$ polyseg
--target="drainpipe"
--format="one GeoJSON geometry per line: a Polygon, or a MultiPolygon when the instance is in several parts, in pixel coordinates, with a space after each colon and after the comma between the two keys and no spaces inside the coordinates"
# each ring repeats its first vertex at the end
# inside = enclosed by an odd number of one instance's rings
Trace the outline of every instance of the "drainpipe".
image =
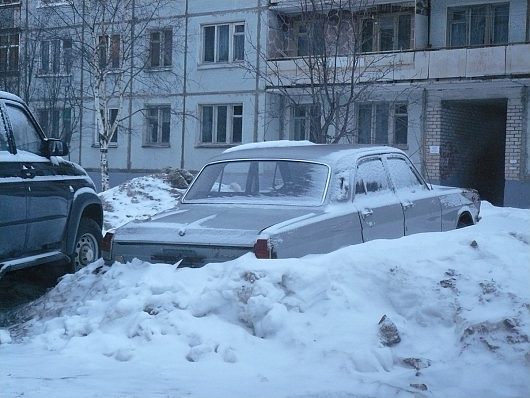
{"type": "Polygon", "coordinates": [[[184,168],[185,160],[185,134],[186,130],[187,94],[187,70],[188,48],[188,31],[189,15],[188,17],[189,9],[189,0],[185,0],[185,28],[184,35],[185,33],[184,42],[184,61],[183,92],[182,117],[181,140],[181,149],[180,168],[184,168]]]}
{"type": "Polygon", "coordinates": [[[127,150],[127,170],[131,170],[132,166],[131,156],[132,146],[132,109],[133,87],[133,83],[134,79],[132,77],[134,72],[133,68],[134,62],[135,32],[135,0],[132,1],[131,30],[131,50],[130,73],[129,98],[128,111],[129,115],[128,122],[127,150]]]}
{"type": "Polygon", "coordinates": [[[257,0],[258,12],[257,30],[256,61],[256,66],[255,89],[255,95],[254,118],[254,124],[253,143],[258,141],[259,115],[260,83],[260,75],[261,71],[260,67],[261,55],[261,41],[262,11],[261,0],[257,0]]]}
{"type": "Polygon", "coordinates": [[[79,128],[79,148],[78,152],[79,160],[79,164],[82,165],[82,142],[83,134],[84,96],[84,67],[85,59],[84,55],[85,37],[85,0],[83,0],[82,3],[82,13],[81,11],[83,17],[81,23],[81,52],[82,56],[80,58],[81,65],[80,70],[80,105],[79,128]]]}

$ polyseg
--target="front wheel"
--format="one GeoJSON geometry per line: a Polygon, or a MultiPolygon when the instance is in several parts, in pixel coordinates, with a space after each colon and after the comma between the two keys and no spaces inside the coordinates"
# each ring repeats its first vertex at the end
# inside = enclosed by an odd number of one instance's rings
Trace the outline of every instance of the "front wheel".
{"type": "Polygon", "coordinates": [[[93,220],[88,218],[81,218],[76,237],[74,251],[71,257],[71,271],[75,273],[89,264],[101,257],[101,250],[102,234],[101,229],[97,223],[93,220]]]}

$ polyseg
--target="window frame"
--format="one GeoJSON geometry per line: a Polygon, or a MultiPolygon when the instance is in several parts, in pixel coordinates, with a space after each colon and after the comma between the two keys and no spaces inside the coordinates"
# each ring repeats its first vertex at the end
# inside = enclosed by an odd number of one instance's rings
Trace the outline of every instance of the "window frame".
{"type": "Polygon", "coordinates": [[[408,146],[408,131],[409,107],[406,101],[387,102],[383,101],[376,101],[374,102],[363,102],[355,104],[355,109],[356,119],[355,123],[356,137],[356,144],[363,145],[386,145],[402,147],[408,146]],[[369,142],[360,142],[361,135],[360,114],[363,107],[370,107],[370,129],[369,142]],[[379,106],[384,106],[387,108],[385,124],[387,133],[385,142],[379,142],[377,139],[377,134],[378,122],[380,118],[377,107],[379,106]],[[397,142],[396,137],[396,123],[398,122],[398,118],[403,118],[406,116],[407,121],[406,130],[406,142],[397,142]],[[402,112],[397,113],[396,108],[406,106],[406,114],[402,112]]]}
{"type": "Polygon", "coordinates": [[[207,24],[201,25],[201,47],[200,64],[205,65],[214,65],[244,62],[245,58],[245,53],[246,31],[247,27],[245,21],[240,21],[236,22],[228,22],[207,24]],[[219,28],[223,26],[228,26],[227,60],[219,60],[219,49],[220,45],[219,40],[219,28]],[[214,28],[213,45],[213,60],[206,60],[206,52],[210,47],[206,42],[207,38],[206,33],[206,28],[214,28]],[[236,38],[243,36],[243,58],[241,59],[235,58],[236,54],[235,48],[236,38]],[[243,32],[236,32],[236,28],[241,26],[243,27],[243,32]]]}
{"type": "Polygon", "coordinates": [[[173,28],[163,28],[161,29],[153,30],[149,31],[149,43],[148,66],[149,69],[170,69],[173,65],[173,28]],[[157,44],[159,48],[158,51],[158,64],[156,65],[153,64],[154,59],[153,57],[154,45],[157,44]],[[153,34],[158,34],[159,38],[157,42],[153,38],[153,34]],[[169,61],[169,63],[166,63],[166,57],[169,61]],[[169,59],[167,57],[169,51],[169,59]]]}
{"type": "Polygon", "coordinates": [[[145,114],[144,121],[145,125],[143,141],[143,147],[170,147],[171,139],[171,104],[150,104],[145,106],[145,114]],[[150,119],[153,117],[149,115],[149,111],[157,110],[157,139],[155,143],[150,139],[150,119]],[[166,123],[164,120],[164,111],[167,111],[169,116],[168,137],[167,142],[163,141],[164,135],[164,123],[166,123]]]}
{"type": "Polygon", "coordinates": [[[365,157],[360,158],[356,163],[354,176],[352,201],[373,197],[371,196],[380,192],[385,192],[394,193],[394,187],[387,169],[386,163],[383,156],[376,156],[370,155],[365,157]],[[359,168],[364,164],[375,161],[379,162],[383,170],[386,183],[386,186],[384,190],[379,190],[373,191],[369,190],[363,179],[363,185],[362,185],[364,192],[358,192],[359,174],[359,168]]]}
{"type": "Polygon", "coordinates": [[[446,47],[451,48],[476,47],[486,46],[503,45],[509,44],[510,40],[510,2],[506,2],[473,4],[453,7],[447,7],[446,34],[446,47]],[[486,9],[484,33],[484,39],[482,43],[472,44],[471,41],[472,18],[473,16],[472,11],[482,7],[486,9]],[[506,41],[499,42],[495,42],[495,34],[496,30],[495,21],[495,14],[497,9],[503,7],[507,7],[507,21],[506,32],[507,34],[506,41]],[[465,44],[452,44],[454,40],[452,27],[457,22],[453,21],[454,14],[458,12],[464,12],[465,16],[465,21],[459,23],[465,25],[465,44]]]}
{"type": "Polygon", "coordinates": [[[429,186],[423,177],[416,168],[409,158],[399,154],[400,153],[391,153],[384,156],[383,162],[387,170],[387,173],[391,183],[393,191],[397,193],[401,190],[407,189],[411,187],[397,187],[395,181],[394,177],[392,174],[392,167],[390,167],[390,161],[397,159],[405,162],[411,172],[419,183],[418,186],[425,190],[430,190],[429,186]]]}
{"type": "Polygon", "coordinates": [[[102,70],[117,70],[121,68],[123,63],[122,44],[122,35],[118,33],[112,33],[108,34],[102,34],[98,35],[97,56],[97,65],[102,70]],[[116,47],[116,38],[118,38],[117,51],[115,51],[116,47]]]}
{"type": "Polygon", "coordinates": [[[243,103],[221,103],[217,104],[199,104],[199,121],[200,125],[198,146],[230,146],[236,144],[241,144],[243,141],[243,129],[244,107],[243,103]],[[206,108],[212,108],[211,131],[211,141],[205,141],[204,138],[205,127],[204,120],[204,112],[206,108]],[[218,129],[219,125],[219,109],[226,106],[225,141],[219,141],[219,133],[218,129]],[[235,120],[239,120],[241,124],[241,141],[234,141],[234,132],[235,120]],[[241,113],[235,114],[235,107],[241,107],[241,113]]]}
{"type": "Polygon", "coordinates": [[[10,72],[20,72],[20,39],[21,37],[20,32],[1,32],[0,37],[6,37],[6,45],[0,45],[0,51],[5,48],[5,69],[0,63],[0,71],[5,73],[10,72]],[[13,59],[12,51],[15,51],[16,65],[13,67],[11,66],[13,59]],[[13,37],[17,37],[16,44],[12,44],[11,40],[13,37]]]}
{"type": "Polygon", "coordinates": [[[72,74],[73,58],[72,50],[73,46],[72,39],[68,38],[55,38],[51,39],[44,39],[39,42],[39,65],[38,76],[50,76],[63,75],[68,76],[72,74]],[[44,46],[45,42],[47,46],[46,54],[47,58],[47,67],[44,69],[44,46]],[[64,44],[70,42],[69,47],[64,44]],[[59,58],[55,63],[57,57],[59,58]]]}
{"type": "Polygon", "coordinates": [[[361,34],[360,53],[386,52],[405,51],[414,49],[414,15],[413,11],[398,11],[400,12],[386,13],[382,13],[374,15],[373,18],[361,18],[361,34]],[[381,50],[381,43],[382,39],[381,28],[381,23],[382,19],[392,17],[393,34],[392,38],[393,42],[393,48],[391,49],[381,50]],[[400,28],[400,18],[407,15],[410,19],[408,32],[409,40],[408,47],[399,48],[401,31],[400,28]],[[364,38],[365,32],[365,25],[368,21],[372,24],[369,40],[364,38]],[[370,49],[364,49],[365,44],[370,42],[370,49]]]}

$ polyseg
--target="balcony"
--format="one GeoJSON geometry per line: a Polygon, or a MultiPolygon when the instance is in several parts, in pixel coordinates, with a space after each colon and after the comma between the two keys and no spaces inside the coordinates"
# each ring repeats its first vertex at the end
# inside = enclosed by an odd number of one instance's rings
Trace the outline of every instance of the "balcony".
{"type": "MultiPolygon", "coordinates": [[[[431,79],[444,79],[481,78],[526,75],[530,75],[530,43],[500,46],[469,48],[408,51],[376,54],[367,54],[359,57],[357,67],[357,78],[360,82],[381,81],[417,81],[431,79]]],[[[301,58],[290,58],[288,59],[277,59],[268,61],[269,77],[273,78],[276,74],[282,77],[282,83],[299,84],[308,83],[305,68],[305,64],[301,58]]],[[[347,57],[341,57],[338,63],[339,67],[346,68],[353,61],[347,57]]]]}

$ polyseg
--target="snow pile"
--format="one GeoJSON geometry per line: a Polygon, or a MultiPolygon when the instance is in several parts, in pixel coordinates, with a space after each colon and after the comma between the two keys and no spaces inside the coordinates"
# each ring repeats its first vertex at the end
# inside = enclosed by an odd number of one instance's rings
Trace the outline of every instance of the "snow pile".
{"type": "Polygon", "coordinates": [[[162,211],[173,208],[177,203],[178,198],[182,195],[183,191],[172,187],[169,181],[164,176],[151,175],[153,176],[138,177],[104,192],[99,195],[103,203],[105,220],[104,221],[104,229],[107,230],[118,227],[130,221],[152,216],[162,211]]]}
{"type": "Polygon", "coordinates": [[[212,264],[200,269],[178,269],[170,265],[135,262],[104,267],[100,261],[75,274],[64,277],[59,285],[39,300],[20,311],[20,318],[32,319],[11,329],[12,344],[0,344],[0,385],[5,396],[39,397],[51,392],[54,397],[154,396],[241,397],[417,397],[522,397],[530,394],[530,290],[527,285],[530,278],[530,211],[498,208],[483,204],[483,220],[476,226],[446,233],[421,234],[397,240],[372,242],[343,249],[327,255],[284,260],[257,260],[250,254],[223,264],[212,264]],[[31,365],[47,362],[46,370],[31,365]]]}

